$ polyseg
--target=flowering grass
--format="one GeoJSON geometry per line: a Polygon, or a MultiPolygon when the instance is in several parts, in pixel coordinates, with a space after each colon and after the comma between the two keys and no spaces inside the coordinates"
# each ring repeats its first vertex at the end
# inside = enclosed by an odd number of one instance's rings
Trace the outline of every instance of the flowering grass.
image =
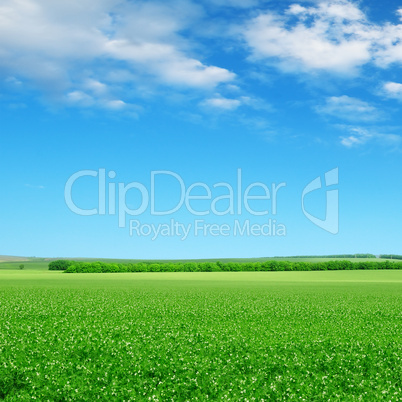
{"type": "Polygon", "coordinates": [[[42,401],[87,400],[157,400],[161,401],[212,400],[248,401],[257,400],[324,400],[339,401],[372,400],[397,401],[402,399],[401,383],[402,373],[402,275],[401,271],[185,273],[95,274],[65,275],[59,272],[27,272],[1,271],[0,276],[0,398],[8,401],[37,399],[42,401]]]}

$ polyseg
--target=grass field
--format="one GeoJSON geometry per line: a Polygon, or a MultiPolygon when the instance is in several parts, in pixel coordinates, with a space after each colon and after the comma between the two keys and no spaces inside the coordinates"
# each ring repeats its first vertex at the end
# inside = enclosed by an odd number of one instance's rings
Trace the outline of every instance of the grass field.
{"type": "Polygon", "coordinates": [[[33,270],[0,270],[0,397],[7,401],[35,399],[53,401],[76,400],[178,400],[227,400],[236,401],[269,400],[394,401],[401,400],[402,356],[402,271],[259,272],[99,274],[66,275],[65,273],[33,270]]]}

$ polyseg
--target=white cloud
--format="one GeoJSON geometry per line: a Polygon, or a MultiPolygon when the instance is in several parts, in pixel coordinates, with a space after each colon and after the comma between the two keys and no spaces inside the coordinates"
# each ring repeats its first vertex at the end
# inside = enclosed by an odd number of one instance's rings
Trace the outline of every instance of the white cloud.
{"type": "Polygon", "coordinates": [[[402,84],[400,83],[392,82],[388,82],[383,85],[383,87],[384,93],[386,97],[402,100],[402,84]]]}
{"type": "Polygon", "coordinates": [[[348,148],[356,147],[364,145],[370,142],[374,142],[378,145],[383,146],[394,148],[398,148],[402,143],[402,137],[398,135],[392,134],[385,134],[376,130],[369,130],[365,128],[359,127],[343,127],[348,131],[350,135],[341,137],[340,141],[342,145],[348,148]]]}
{"type": "Polygon", "coordinates": [[[109,100],[111,101],[107,101],[104,103],[104,107],[105,107],[112,110],[119,110],[126,107],[127,105],[124,101],[120,100],[109,100]]]}
{"type": "Polygon", "coordinates": [[[290,14],[298,15],[299,14],[305,14],[308,10],[307,8],[302,6],[298,4],[292,4],[291,6],[290,4],[288,11],[286,11],[290,14]]]}
{"type": "Polygon", "coordinates": [[[240,106],[241,106],[242,102],[240,100],[236,99],[230,99],[222,97],[218,95],[210,99],[205,100],[202,104],[205,106],[220,110],[230,111],[235,110],[240,106]]]}
{"type": "Polygon", "coordinates": [[[68,93],[66,99],[67,97],[67,102],[73,106],[82,106],[86,107],[91,106],[95,103],[93,98],[91,96],[84,92],[77,90],[68,93]]]}
{"type": "Polygon", "coordinates": [[[41,185],[37,185],[25,184],[26,187],[36,189],[41,189],[39,190],[45,189],[45,186],[41,185]]]}
{"type": "Polygon", "coordinates": [[[249,8],[254,7],[259,5],[260,1],[258,0],[208,0],[208,2],[216,6],[228,7],[241,8],[249,8]]]}
{"type": "Polygon", "coordinates": [[[237,110],[241,106],[245,106],[252,109],[261,111],[272,112],[273,109],[272,106],[260,99],[247,96],[240,96],[235,99],[231,98],[227,98],[218,93],[214,95],[214,97],[209,98],[200,103],[202,106],[210,108],[217,110],[226,111],[230,111],[237,110]]]}
{"type": "Polygon", "coordinates": [[[377,32],[377,36],[373,39],[373,58],[376,65],[382,68],[387,68],[394,64],[402,64],[402,24],[395,25],[389,24],[385,24],[384,26],[379,28],[377,32]]]}
{"type": "Polygon", "coordinates": [[[89,105],[92,100],[100,100],[105,104],[114,97],[118,99],[123,95],[117,84],[148,82],[181,88],[212,89],[222,83],[231,82],[236,75],[224,68],[203,63],[192,51],[193,44],[180,33],[203,13],[199,6],[183,0],[175,0],[167,3],[123,0],[82,0],[78,1],[62,0],[3,0],[0,4],[0,70],[21,80],[28,80],[54,96],[76,104],[89,105]],[[101,66],[106,64],[107,68],[102,70],[101,66]]]}
{"type": "Polygon", "coordinates": [[[346,137],[341,137],[341,144],[349,148],[365,144],[366,143],[372,138],[372,135],[367,132],[367,131],[360,128],[352,128],[349,130],[353,133],[352,134],[346,137]]]}
{"type": "Polygon", "coordinates": [[[341,144],[346,147],[351,148],[351,147],[360,145],[365,143],[366,141],[362,139],[365,137],[359,137],[352,135],[348,137],[342,137],[341,140],[341,144]]]}
{"type": "Polygon", "coordinates": [[[339,20],[348,21],[353,21],[364,20],[365,16],[363,12],[353,3],[349,1],[345,0],[337,0],[339,1],[323,2],[319,3],[318,9],[310,9],[312,14],[317,14],[327,18],[334,18],[339,20]]]}
{"type": "Polygon", "coordinates": [[[5,83],[14,87],[18,87],[22,86],[22,82],[16,78],[12,76],[8,76],[4,81],[5,83]]]}
{"type": "Polygon", "coordinates": [[[370,60],[369,42],[356,32],[356,26],[363,17],[362,13],[350,3],[339,1],[333,4],[321,3],[314,7],[306,8],[296,4],[289,8],[287,15],[280,16],[270,12],[262,14],[251,21],[245,32],[246,41],[252,50],[254,58],[259,59],[277,58],[281,68],[288,70],[302,69],[307,70],[327,70],[340,73],[351,73],[359,66],[370,60]],[[292,18],[296,18],[297,22],[289,27],[289,23],[292,18]]]}
{"type": "MultiPolygon", "coordinates": [[[[133,116],[137,117],[137,113],[139,109],[137,105],[130,104],[119,99],[111,99],[109,94],[106,92],[102,92],[102,96],[96,96],[96,91],[95,92],[95,96],[79,90],[74,91],[70,92],[66,95],[66,102],[69,106],[74,107],[82,107],[86,108],[95,106],[104,109],[111,111],[125,111],[133,116]]],[[[97,85],[94,86],[97,90],[97,85]]]]}
{"type": "Polygon", "coordinates": [[[152,73],[165,83],[181,85],[192,87],[214,87],[221,83],[230,81],[235,78],[235,74],[225,69],[214,66],[206,66],[198,60],[187,57],[174,46],[170,44],[162,43],[153,43],[149,42],[139,43],[125,39],[123,40],[115,40],[109,41],[106,45],[108,53],[118,60],[124,60],[143,67],[148,73],[152,73]]]}
{"type": "Polygon", "coordinates": [[[97,80],[93,79],[87,79],[83,84],[84,87],[93,93],[98,95],[102,95],[108,92],[108,90],[107,85],[97,80]]]}
{"type": "Polygon", "coordinates": [[[402,63],[402,24],[395,25],[388,23],[377,25],[368,21],[365,15],[356,4],[348,0],[336,0],[331,2],[321,1],[310,7],[304,7],[299,4],[292,4],[282,16],[270,11],[261,14],[250,21],[246,26],[243,32],[245,40],[251,51],[253,60],[264,60],[269,63],[276,63],[283,71],[302,71],[306,72],[323,71],[351,75],[355,74],[361,66],[372,62],[385,69],[392,63],[402,63]]]}
{"type": "Polygon", "coordinates": [[[382,118],[382,113],[375,107],[366,102],[359,99],[344,95],[337,97],[328,97],[324,105],[316,107],[316,110],[321,113],[350,121],[366,121],[366,122],[378,120],[382,118]]]}

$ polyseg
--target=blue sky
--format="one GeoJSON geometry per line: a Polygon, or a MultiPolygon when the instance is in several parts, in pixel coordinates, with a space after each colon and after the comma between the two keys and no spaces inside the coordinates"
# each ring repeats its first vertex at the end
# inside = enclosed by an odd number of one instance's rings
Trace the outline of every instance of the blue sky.
{"type": "Polygon", "coordinates": [[[51,257],[171,258],[244,257],[352,253],[361,252],[402,254],[400,242],[402,179],[402,119],[400,111],[402,99],[402,5],[396,1],[284,1],[234,0],[174,1],[81,0],[77,2],[62,0],[3,0],[0,6],[0,187],[0,254],[51,257]],[[72,175],[89,170],[93,176],[83,175],[72,184],[71,200],[81,210],[98,210],[87,217],[74,212],[65,200],[66,184],[72,175]],[[105,214],[99,208],[99,175],[106,171],[105,214]],[[316,178],[321,177],[321,187],[305,195],[303,214],[302,191],[316,178]],[[338,169],[339,181],[325,189],[325,173],[338,169]],[[186,239],[171,228],[173,223],[191,228],[186,239]],[[151,212],[151,197],[159,211],[178,211],[157,215],[151,212]],[[281,184],[274,213],[273,187],[281,184]],[[112,197],[109,189],[116,189],[114,212],[109,210],[112,197]],[[337,203],[330,202],[327,190],[336,191],[337,203]],[[283,228],[281,233],[266,232],[269,225],[283,228]],[[244,196],[266,196],[249,201],[245,209],[244,196]],[[159,171],[157,177],[152,195],[151,176],[159,171]],[[243,229],[249,225],[257,225],[253,234],[243,229]],[[322,220],[317,226],[307,215],[322,220]],[[119,227],[119,212],[124,220],[124,227],[119,227]],[[326,217],[337,225],[326,226],[326,217]],[[159,227],[158,235],[146,233],[159,227]],[[239,168],[243,184],[238,188],[239,168]],[[239,191],[242,210],[237,210],[239,191]],[[186,199],[187,195],[205,199],[186,199]]]}

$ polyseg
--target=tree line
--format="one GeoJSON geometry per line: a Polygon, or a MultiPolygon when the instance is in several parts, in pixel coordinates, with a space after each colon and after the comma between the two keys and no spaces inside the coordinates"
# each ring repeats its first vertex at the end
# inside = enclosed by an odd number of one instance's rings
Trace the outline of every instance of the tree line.
{"type": "Polygon", "coordinates": [[[390,254],[383,254],[379,256],[381,257],[379,258],[386,259],[384,258],[389,259],[402,260],[402,255],[390,254]]]}
{"type": "MultiPolygon", "coordinates": [[[[273,258],[339,258],[337,259],[346,258],[376,258],[376,255],[372,254],[363,254],[359,253],[361,254],[349,254],[329,255],[315,255],[309,256],[307,255],[301,256],[275,257],[273,258]]],[[[380,258],[387,258],[389,257],[384,257],[380,256],[380,258]]]]}
{"type": "Polygon", "coordinates": [[[77,261],[60,260],[49,263],[49,270],[61,270],[67,273],[90,273],[135,272],[217,272],[240,271],[317,271],[340,270],[369,270],[392,269],[402,269],[402,262],[380,261],[367,261],[353,262],[345,260],[341,260],[320,262],[296,262],[271,260],[260,262],[229,262],[225,263],[219,262],[199,262],[171,263],[125,263],[87,262],[77,261]]]}

